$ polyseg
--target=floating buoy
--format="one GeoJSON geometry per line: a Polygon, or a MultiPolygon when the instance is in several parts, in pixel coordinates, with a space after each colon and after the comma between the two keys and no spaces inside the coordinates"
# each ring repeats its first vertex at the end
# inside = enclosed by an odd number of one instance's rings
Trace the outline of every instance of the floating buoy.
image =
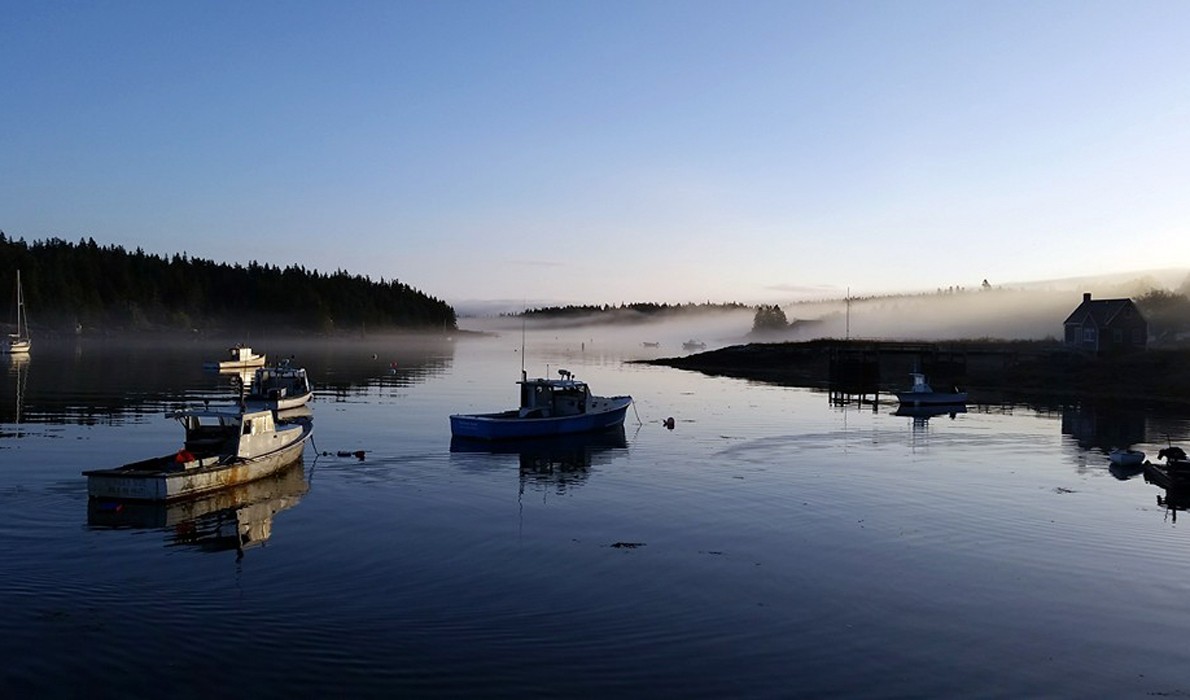
{"type": "Polygon", "coordinates": [[[675,420],[673,417],[669,417],[662,421],[662,422],[665,427],[670,430],[673,430],[675,426],[675,420]]]}

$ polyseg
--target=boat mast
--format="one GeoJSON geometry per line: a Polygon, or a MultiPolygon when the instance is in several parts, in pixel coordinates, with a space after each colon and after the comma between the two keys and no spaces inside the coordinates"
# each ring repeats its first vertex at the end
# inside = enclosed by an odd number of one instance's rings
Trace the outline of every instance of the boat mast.
{"type": "Polygon", "coordinates": [[[16,338],[21,339],[26,338],[28,323],[25,317],[23,293],[19,268],[16,272],[16,338]]]}

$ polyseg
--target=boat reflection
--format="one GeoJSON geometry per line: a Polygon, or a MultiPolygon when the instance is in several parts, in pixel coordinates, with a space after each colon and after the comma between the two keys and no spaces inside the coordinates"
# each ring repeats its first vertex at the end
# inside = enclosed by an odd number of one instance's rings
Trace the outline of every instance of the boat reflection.
{"type": "Polygon", "coordinates": [[[18,353],[5,355],[8,361],[8,373],[16,385],[14,394],[15,402],[14,411],[11,415],[11,421],[8,420],[7,410],[0,409],[0,422],[11,422],[18,425],[22,422],[22,418],[24,399],[29,373],[30,355],[18,353]]]}
{"type": "Polygon", "coordinates": [[[1108,471],[1116,480],[1125,481],[1131,479],[1143,473],[1144,469],[1143,463],[1137,464],[1120,464],[1109,461],[1108,471]]]}
{"type": "Polygon", "coordinates": [[[609,430],[595,433],[508,441],[486,441],[452,437],[450,448],[451,453],[484,453],[494,455],[516,455],[518,459],[521,485],[550,486],[561,492],[585,482],[593,465],[601,461],[608,461],[618,451],[627,449],[627,441],[623,425],[609,430]]]}
{"type": "Polygon", "coordinates": [[[195,548],[205,552],[236,551],[239,557],[246,550],[263,544],[271,537],[275,515],[296,505],[308,490],[303,463],[300,459],[284,471],[268,478],[221,490],[201,498],[175,503],[143,502],[114,499],[88,499],[88,526],[94,529],[156,529],[166,533],[166,547],[182,546],[195,548]]]}
{"type": "Polygon", "coordinates": [[[912,417],[913,428],[918,429],[927,427],[929,419],[942,416],[946,416],[952,420],[959,414],[967,412],[967,406],[962,404],[936,405],[922,405],[914,406],[901,403],[891,415],[912,417]]]}

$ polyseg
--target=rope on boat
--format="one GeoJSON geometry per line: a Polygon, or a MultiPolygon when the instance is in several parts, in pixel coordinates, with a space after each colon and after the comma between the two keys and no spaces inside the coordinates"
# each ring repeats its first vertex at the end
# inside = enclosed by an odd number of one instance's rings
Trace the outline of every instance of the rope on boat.
{"type": "Polygon", "coordinates": [[[643,425],[643,421],[640,419],[639,414],[636,408],[635,400],[632,400],[631,403],[639,425],[643,425]]]}

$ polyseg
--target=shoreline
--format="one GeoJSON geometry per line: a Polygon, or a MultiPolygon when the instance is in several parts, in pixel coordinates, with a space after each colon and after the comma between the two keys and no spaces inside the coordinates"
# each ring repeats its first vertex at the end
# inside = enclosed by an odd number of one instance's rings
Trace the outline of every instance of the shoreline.
{"type": "Polygon", "coordinates": [[[1160,348],[1114,357],[1096,357],[1076,352],[1049,341],[958,341],[917,343],[829,340],[800,342],[750,343],[685,356],[633,361],[640,364],[665,366],[720,376],[854,394],[877,392],[889,394],[908,387],[909,373],[920,368],[936,386],[956,385],[969,392],[971,403],[986,403],[1007,397],[1026,399],[1117,401],[1190,407],[1190,348],[1160,348]],[[860,358],[877,372],[861,387],[868,391],[851,391],[832,380],[832,360],[860,358]]]}

